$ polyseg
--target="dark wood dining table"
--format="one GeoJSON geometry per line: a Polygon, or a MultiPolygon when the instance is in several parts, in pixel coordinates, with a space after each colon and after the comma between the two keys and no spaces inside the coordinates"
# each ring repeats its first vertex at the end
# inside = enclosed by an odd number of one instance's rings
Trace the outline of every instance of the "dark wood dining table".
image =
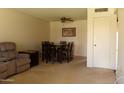
{"type": "Polygon", "coordinates": [[[55,60],[53,61],[57,61],[61,63],[63,59],[63,55],[64,47],[68,46],[67,45],[58,43],[54,43],[53,46],[52,48],[51,46],[51,49],[52,53],[51,51],[52,58],[50,58],[55,60]],[[52,51],[52,49],[53,49],[53,50],[52,51]]]}
{"type": "Polygon", "coordinates": [[[53,62],[58,62],[62,63],[64,61],[70,62],[70,61],[72,57],[70,56],[74,54],[71,54],[74,52],[71,52],[71,47],[70,49],[71,42],[70,42],[66,44],[59,43],[49,42],[45,42],[47,43],[43,43],[42,46],[43,51],[42,54],[42,60],[45,61],[46,61],[46,63],[50,62],[55,63],[53,62]]]}

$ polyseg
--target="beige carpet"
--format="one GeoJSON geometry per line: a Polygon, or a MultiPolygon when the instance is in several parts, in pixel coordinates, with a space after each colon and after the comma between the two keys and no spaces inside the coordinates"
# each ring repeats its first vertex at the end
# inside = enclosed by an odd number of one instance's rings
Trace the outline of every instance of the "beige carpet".
{"type": "Polygon", "coordinates": [[[21,83],[36,84],[40,83],[41,84],[58,84],[56,83],[63,84],[85,84],[90,83],[88,84],[103,83],[113,83],[115,79],[115,75],[113,71],[108,69],[92,68],[88,68],[84,65],[86,65],[85,59],[77,58],[76,59],[69,63],[63,62],[65,63],[60,64],[60,63],[51,64],[51,63],[48,64],[41,62],[40,65],[34,67],[27,71],[13,76],[8,79],[10,79],[14,81],[10,83],[21,83]]]}

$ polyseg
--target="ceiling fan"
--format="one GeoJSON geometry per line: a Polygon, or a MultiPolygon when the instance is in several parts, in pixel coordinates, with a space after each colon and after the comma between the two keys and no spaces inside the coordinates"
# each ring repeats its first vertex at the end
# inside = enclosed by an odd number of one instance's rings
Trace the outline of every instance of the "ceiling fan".
{"type": "Polygon", "coordinates": [[[62,17],[59,19],[55,21],[61,21],[62,23],[69,22],[73,22],[74,20],[72,18],[62,17]]]}

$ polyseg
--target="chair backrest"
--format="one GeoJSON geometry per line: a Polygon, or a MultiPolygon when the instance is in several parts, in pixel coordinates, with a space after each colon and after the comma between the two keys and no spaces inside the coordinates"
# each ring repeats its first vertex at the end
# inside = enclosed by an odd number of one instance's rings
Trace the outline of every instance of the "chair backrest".
{"type": "Polygon", "coordinates": [[[74,57],[74,44],[75,43],[71,42],[70,51],[70,53],[71,61],[74,57]]]}
{"type": "Polygon", "coordinates": [[[65,44],[66,46],[67,42],[65,41],[60,41],[60,44],[65,44]]]}
{"type": "Polygon", "coordinates": [[[68,42],[68,45],[67,46],[68,52],[73,53],[74,47],[74,43],[72,42],[68,42]]]}
{"type": "Polygon", "coordinates": [[[44,51],[49,43],[49,41],[42,41],[41,45],[42,43],[42,53],[44,51]]]}
{"type": "Polygon", "coordinates": [[[71,44],[71,42],[68,42],[67,47],[69,51],[71,44]]]}
{"type": "Polygon", "coordinates": [[[74,47],[74,43],[72,42],[71,41],[70,47],[70,51],[73,51],[74,47]]]}

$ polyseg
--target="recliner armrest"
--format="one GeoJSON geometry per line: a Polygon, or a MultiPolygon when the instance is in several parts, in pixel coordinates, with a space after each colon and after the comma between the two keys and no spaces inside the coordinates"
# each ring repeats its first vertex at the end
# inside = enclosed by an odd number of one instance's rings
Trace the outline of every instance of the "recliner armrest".
{"type": "Polygon", "coordinates": [[[17,58],[28,58],[29,59],[30,58],[29,54],[19,54],[18,53],[17,58]]]}

